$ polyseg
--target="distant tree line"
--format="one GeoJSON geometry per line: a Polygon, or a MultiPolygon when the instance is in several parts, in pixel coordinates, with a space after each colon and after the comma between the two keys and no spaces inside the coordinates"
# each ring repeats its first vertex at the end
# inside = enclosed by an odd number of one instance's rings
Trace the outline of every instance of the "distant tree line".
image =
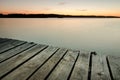
{"type": "Polygon", "coordinates": [[[88,15],[67,15],[53,14],[0,14],[0,18],[120,18],[120,17],[116,16],[102,16],[88,15]]]}

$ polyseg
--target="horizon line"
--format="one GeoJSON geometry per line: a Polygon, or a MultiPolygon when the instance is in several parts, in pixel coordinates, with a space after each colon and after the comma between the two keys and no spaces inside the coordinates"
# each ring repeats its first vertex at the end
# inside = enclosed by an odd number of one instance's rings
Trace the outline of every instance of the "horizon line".
{"type": "Polygon", "coordinates": [[[96,14],[88,15],[82,15],[78,14],[74,15],[70,14],[63,14],[51,13],[7,13],[9,14],[0,13],[0,15],[12,15],[16,14],[27,15],[43,15],[41,14],[46,15],[54,15],[67,16],[104,16],[108,17],[106,16],[116,17],[120,17],[120,16],[117,16],[113,15],[115,16],[111,15],[94,15],[96,14]]]}

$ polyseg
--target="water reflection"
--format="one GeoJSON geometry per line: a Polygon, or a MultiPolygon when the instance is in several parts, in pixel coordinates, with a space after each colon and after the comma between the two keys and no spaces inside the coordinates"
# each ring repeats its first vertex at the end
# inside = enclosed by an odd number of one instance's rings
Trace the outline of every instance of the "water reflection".
{"type": "Polygon", "coordinates": [[[69,48],[82,50],[83,51],[96,51],[99,53],[101,53],[120,54],[120,29],[119,24],[120,26],[120,20],[118,19],[84,19],[80,18],[76,19],[75,18],[67,19],[66,18],[60,19],[55,18],[41,19],[32,18],[30,19],[14,19],[7,18],[5,19],[0,19],[0,37],[4,37],[17,39],[29,41],[33,41],[38,43],[50,45],[56,46],[69,48]]]}

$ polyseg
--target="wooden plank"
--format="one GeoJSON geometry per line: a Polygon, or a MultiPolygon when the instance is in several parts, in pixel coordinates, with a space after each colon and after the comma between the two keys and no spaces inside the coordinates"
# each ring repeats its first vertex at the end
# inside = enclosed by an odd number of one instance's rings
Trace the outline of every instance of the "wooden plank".
{"type": "Polygon", "coordinates": [[[120,56],[108,56],[108,59],[111,72],[111,76],[113,79],[114,80],[120,80],[120,56]]]}
{"type": "Polygon", "coordinates": [[[40,80],[38,79],[44,80],[46,76],[50,73],[50,70],[51,72],[54,67],[66,53],[68,51],[65,49],[60,49],[57,53],[53,55],[53,57],[48,60],[50,61],[47,61],[39,70],[38,69],[36,73],[35,71],[35,74],[30,77],[29,80],[40,80]]]}
{"type": "Polygon", "coordinates": [[[4,41],[5,40],[0,38],[0,42],[4,41]]]}
{"type": "Polygon", "coordinates": [[[0,63],[10,58],[15,55],[20,53],[31,47],[35,45],[34,43],[27,43],[25,44],[24,44],[11,50],[4,53],[5,54],[0,54],[0,63]]]}
{"type": "Polygon", "coordinates": [[[0,44],[1,44],[11,39],[0,39],[0,44]]]}
{"type": "Polygon", "coordinates": [[[3,38],[0,38],[1,41],[3,38]]]}
{"type": "Polygon", "coordinates": [[[21,66],[9,74],[2,79],[5,80],[26,80],[27,76],[28,78],[30,74],[31,75],[38,67],[39,69],[39,65],[40,67],[50,56],[56,52],[58,48],[53,47],[49,47],[43,51],[31,59],[27,62],[25,63],[21,66]]]}
{"type": "Polygon", "coordinates": [[[91,80],[111,80],[109,73],[108,67],[107,64],[106,57],[104,56],[96,55],[92,55],[92,69],[91,76],[91,80]]]}
{"type": "Polygon", "coordinates": [[[0,43],[0,49],[4,46],[12,44],[15,40],[7,40],[6,42],[2,43],[0,43]]]}
{"type": "Polygon", "coordinates": [[[39,53],[40,52],[46,48],[46,46],[44,45],[37,45],[27,50],[26,51],[19,54],[15,56],[4,62],[0,64],[0,78],[7,74],[15,69],[20,66],[28,60],[39,53]]]}
{"type": "Polygon", "coordinates": [[[74,63],[75,63],[75,61],[78,55],[78,52],[74,51],[76,52],[69,50],[62,60],[61,61],[56,67],[53,71],[48,77],[47,80],[67,80],[67,78],[68,78],[74,63]]]}
{"type": "Polygon", "coordinates": [[[0,42],[4,40],[5,40],[7,39],[1,38],[0,37],[0,42]]]}
{"type": "Polygon", "coordinates": [[[0,54],[5,52],[6,51],[7,51],[16,47],[25,43],[24,41],[20,41],[16,40],[17,41],[14,41],[11,43],[7,45],[2,47],[1,49],[0,47],[0,54]]]}
{"type": "Polygon", "coordinates": [[[107,80],[112,80],[110,76],[110,74],[107,62],[106,57],[106,55],[102,55],[102,58],[101,56],[103,63],[103,65],[102,66],[104,70],[105,74],[105,75],[107,78],[107,80]]]}
{"type": "Polygon", "coordinates": [[[90,58],[90,54],[88,53],[81,53],[80,56],[79,56],[73,71],[71,76],[70,79],[71,80],[87,80],[88,76],[89,62],[90,58]]]}

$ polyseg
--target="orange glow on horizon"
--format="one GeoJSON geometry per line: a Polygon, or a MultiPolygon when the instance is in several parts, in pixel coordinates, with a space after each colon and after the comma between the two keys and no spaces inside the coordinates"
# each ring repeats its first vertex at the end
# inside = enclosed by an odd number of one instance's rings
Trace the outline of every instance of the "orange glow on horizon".
{"type": "Polygon", "coordinates": [[[10,14],[14,13],[19,14],[57,14],[70,15],[96,15],[109,16],[120,16],[120,12],[115,13],[117,12],[106,12],[102,11],[104,12],[90,11],[78,11],[72,10],[60,11],[56,10],[50,11],[43,11],[45,10],[41,11],[31,11],[23,10],[21,11],[1,11],[0,13],[5,14],[10,14]]]}

